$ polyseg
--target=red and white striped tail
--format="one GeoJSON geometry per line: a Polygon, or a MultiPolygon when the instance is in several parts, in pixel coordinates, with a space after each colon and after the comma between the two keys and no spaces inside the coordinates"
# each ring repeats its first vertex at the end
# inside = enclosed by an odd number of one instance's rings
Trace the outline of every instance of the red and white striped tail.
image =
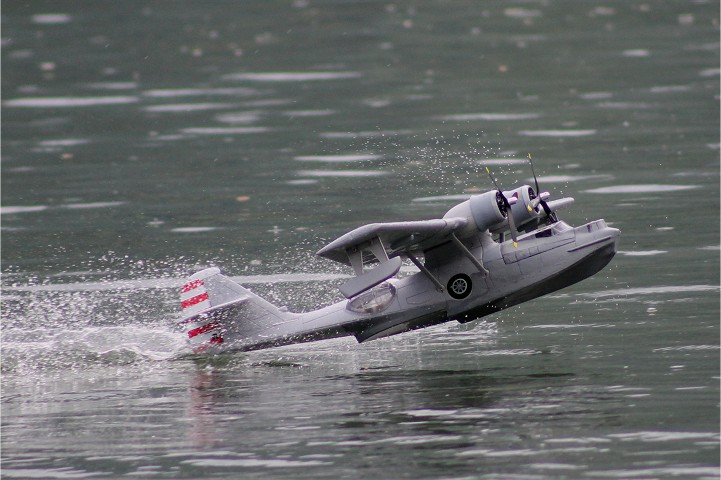
{"type": "Polygon", "coordinates": [[[185,331],[191,347],[197,353],[210,349],[214,352],[221,344],[224,349],[246,335],[252,334],[287,320],[293,315],[279,309],[256,295],[221,273],[219,268],[212,267],[198,272],[187,278],[181,289],[180,296],[182,315],[177,325],[185,331]]]}
{"type": "Polygon", "coordinates": [[[196,279],[186,282],[181,290],[181,305],[184,317],[192,316],[205,310],[211,307],[209,297],[203,279],[196,279]]]}
{"type": "Polygon", "coordinates": [[[196,354],[214,345],[218,345],[224,342],[221,323],[213,319],[211,315],[205,315],[213,306],[217,306],[218,302],[213,302],[207,285],[212,277],[220,276],[220,270],[216,268],[208,268],[197,273],[188,278],[181,289],[180,298],[182,310],[182,318],[178,325],[186,329],[189,343],[196,354]]]}

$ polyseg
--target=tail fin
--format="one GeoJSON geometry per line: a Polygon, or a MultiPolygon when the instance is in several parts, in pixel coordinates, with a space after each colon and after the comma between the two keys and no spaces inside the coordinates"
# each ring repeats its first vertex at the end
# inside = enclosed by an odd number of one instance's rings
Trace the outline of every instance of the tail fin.
{"type": "Polygon", "coordinates": [[[284,312],[251,292],[229,278],[221,274],[220,269],[213,267],[198,272],[187,278],[181,290],[180,296],[182,315],[178,325],[186,331],[190,345],[196,353],[215,347],[249,337],[278,322],[288,320],[290,314],[284,312]]]}

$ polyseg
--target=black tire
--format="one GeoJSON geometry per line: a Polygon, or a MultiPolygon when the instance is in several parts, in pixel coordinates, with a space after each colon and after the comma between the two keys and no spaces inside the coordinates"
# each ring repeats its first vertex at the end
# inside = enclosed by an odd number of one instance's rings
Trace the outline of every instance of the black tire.
{"type": "Polygon", "coordinates": [[[447,291],[452,298],[460,300],[469,296],[472,290],[472,282],[470,277],[465,274],[458,274],[452,277],[451,277],[447,284],[447,291]]]}

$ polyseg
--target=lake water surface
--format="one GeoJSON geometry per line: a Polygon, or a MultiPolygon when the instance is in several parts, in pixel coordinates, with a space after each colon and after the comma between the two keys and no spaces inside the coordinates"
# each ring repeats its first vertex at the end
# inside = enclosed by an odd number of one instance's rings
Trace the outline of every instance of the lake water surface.
{"type": "Polygon", "coordinates": [[[5,2],[2,13],[2,467],[2,478],[540,478],[719,478],[719,4],[711,1],[435,1],[401,2],[296,0],[279,2],[5,2]],[[217,265],[258,294],[298,312],[338,301],[337,286],[351,270],[313,256],[328,241],[364,223],[436,218],[474,192],[492,188],[483,166],[488,165],[505,188],[532,179],[525,157],[531,152],[543,189],[577,199],[560,217],[574,225],[602,217],[622,231],[621,250],[606,270],[575,286],[465,325],[453,323],[363,344],[344,339],[208,358],[188,357],[182,336],[172,329],[182,277],[203,266],[217,265]]]}

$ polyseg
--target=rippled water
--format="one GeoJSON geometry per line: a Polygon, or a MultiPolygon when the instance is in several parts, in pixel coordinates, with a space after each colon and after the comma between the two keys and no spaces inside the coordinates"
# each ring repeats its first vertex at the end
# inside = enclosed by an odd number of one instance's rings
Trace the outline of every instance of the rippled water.
{"type": "Polygon", "coordinates": [[[2,476],[8,478],[80,478],[132,476],[147,478],[719,478],[719,7],[713,2],[500,2],[299,2],[192,3],[17,3],[2,6],[2,81],[2,476]],[[531,151],[542,186],[555,196],[571,195],[577,202],[560,216],[573,225],[602,217],[623,231],[621,250],[606,270],[576,286],[466,325],[449,324],[363,344],[345,339],[205,359],[187,355],[182,337],[170,327],[178,311],[177,290],[184,275],[204,265],[218,265],[255,292],[292,310],[310,310],[339,299],[336,286],[352,272],[313,256],[326,242],[363,223],[438,217],[471,194],[491,187],[483,166],[490,166],[504,187],[532,180],[525,158],[531,151]]]}

